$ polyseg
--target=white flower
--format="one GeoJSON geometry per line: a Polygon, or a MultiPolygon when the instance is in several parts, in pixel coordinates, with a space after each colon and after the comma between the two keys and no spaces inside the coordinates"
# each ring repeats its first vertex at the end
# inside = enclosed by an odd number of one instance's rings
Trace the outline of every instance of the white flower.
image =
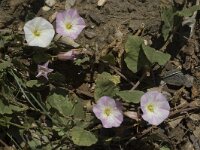
{"type": "Polygon", "coordinates": [[[27,22],[24,27],[25,37],[26,40],[29,46],[47,47],[51,42],[54,36],[55,32],[53,27],[52,24],[45,19],[41,17],[37,17],[27,22]]]}

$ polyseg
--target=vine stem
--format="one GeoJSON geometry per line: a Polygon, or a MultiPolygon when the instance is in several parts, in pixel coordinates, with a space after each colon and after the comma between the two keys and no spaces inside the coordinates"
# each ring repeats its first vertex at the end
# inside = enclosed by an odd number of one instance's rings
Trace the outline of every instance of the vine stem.
{"type": "Polygon", "coordinates": [[[131,89],[130,91],[132,91],[136,89],[142,81],[147,75],[147,74],[146,70],[141,77],[131,89]]]}

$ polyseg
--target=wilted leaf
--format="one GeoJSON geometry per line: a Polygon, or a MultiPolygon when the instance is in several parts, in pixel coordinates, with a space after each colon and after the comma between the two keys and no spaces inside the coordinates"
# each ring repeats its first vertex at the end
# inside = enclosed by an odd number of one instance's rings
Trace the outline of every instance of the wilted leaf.
{"type": "Polygon", "coordinates": [[[75,144],[81,146],[90,146],[96,143],[97,141],[97,140],[96,136],[92,133],[83,129],[84,128],[77,127],[75,127],[71,129],[70,134],[72,138],[72,140],[74,143],[75,144]]]}
{"type": "Polygon", "coordinates": [[[158,51],[155,50],[155,49],[148,46],[145,46],[143,43],[142,47],[145,54],[147,58],[152,64],[157,63],[160,65],[164,65],[168,60],[169,62],[169,60],[171,56],[169,54],[158,51]]]}
{"type": "Polygon", "coordinates": [[[162,27],[162,34],[164,38],[164,40],[168,40],[167,39],[169,35],[170,31],[172,31],[174,23],[174,14],[175,16],[174,11],[172,7],[171,8],[167,8],[163,10],[161,14],[161,18],[164,23],[162,27]]]}
{"type": "Polygon", "coordinates": [[[187,17],[192,16],[195,11],[200,10],[200,5],[196,5],[188,8],[184,8],[183,10],[177,12],[178,15],[180,16],[187,17]]]}
{"type": "Polygon", "coordinates": [[[169,121],[168,124],[169,124],[171,128],[175,128],[176,126],[180,124],[180,123],[184,117],[185,116],[182,116],[178,118],[175,118],[169,121]]]}
{"type": "Polygon", "coordinates": [[[115,83],[111,80],[113,80],[113,76],[110,74],[105,72],[103,73],[98,75],[96,82],[96,85],[94,93],[95,98],[97,101],[100,97],[104,96],[108,96],[112,97],[115,96],[116,92],[119,90],[115,83]]]}
{"type": "Polygon", "coordinates": [[[77,43],[71,38],[66,36],[62,36],[60,39],[60,42],[64,44],[69,45],[76,48],[80,46],[81,45],[77,43]]]}
{"type": "Polygon", "coordinates": [[[140,66],[138,65],[139,61],[139,55],[141,50],[141,46],[143,42],[142,38],[141,38],[137,36],[129,36],[127,41],[125,45],[125,52],[126,50],[125,61],[127,66],[131,71],[135,73],[136,72],[141,69],[142,66],[140,66]]]}
{"type": "Polygon", "coordinates": [[[131,91],[125,90],[127,91],[120,91],[116,94],[121,97],[123,101],[130,103],[139,103],[142,95],[144,94],[144,92],[136,90],[132,91],[131,91]]]}

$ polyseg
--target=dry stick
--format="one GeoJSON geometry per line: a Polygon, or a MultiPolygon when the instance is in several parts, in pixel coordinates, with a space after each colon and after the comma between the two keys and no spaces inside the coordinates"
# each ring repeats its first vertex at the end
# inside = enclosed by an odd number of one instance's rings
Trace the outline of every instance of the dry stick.
{"type": "Polygon", "coordinates": [[[177,114],[178,114],[182,112],[186,112],[200,108],[200,106],[196,106],[190,107],[190,103],[189,103],[182,108],[174,111],[170,113],[169,117],[172,117],[176,115],[177,114]],[[189,106],[189,107],[188,108],[188,106],[189,106]]]}
{"type": "MultiPolygon", "coordinates": [[[[126,145],[128,145],[131,141],[142,138],[142,137],[146,135],[154,129],[158,128],[155,126],[151,126],[149,127],[145,130],[139,135],[137,137],[137,135],[128,140],[128,142],[126,142],[126,145]]],[[[184,109],[178,110],[174,112],[171,113],[169,117],[171,117],[179,113],[183,112],[187,112],[192,110],[199,109],[200,107],[200,106],[198,106],[194,107],[190,108],[192,107],[188,108],[183,107],[186,109],[184,109]]]]}
{"type": "Polygon", "coordinates": [[[80,94],[82,94],[91,98],[93,98],[95,97],[91,94],[85,91],[79,90],[81,89],[76,89],[75,91],[80,94]]]}
{"type": "Polygon", "coordinates": [[[0,142],[4,147],[9,149],[9,147],[5,142],[0,139],[0,142]]]}
{"type": "Polygon", "coordinates": [[[143,74],[139,80],[137,82],[131,89],[130,91],[132,91],[136,89],[144,78],[145,78],[147,73],[146,72],[144,73],[143,74]]]}
{"type": "Polygon", "coordinates": [[[142,138],[143,136],[147,134],[154,129],[158,127],[155,126],[152,126],[150,127],[145,130],[143,130],[143,132],[139,135],[137,137],[137,135],[131,138],[127,141],[125,145],[127,145],[134,140],[142,138]]]}

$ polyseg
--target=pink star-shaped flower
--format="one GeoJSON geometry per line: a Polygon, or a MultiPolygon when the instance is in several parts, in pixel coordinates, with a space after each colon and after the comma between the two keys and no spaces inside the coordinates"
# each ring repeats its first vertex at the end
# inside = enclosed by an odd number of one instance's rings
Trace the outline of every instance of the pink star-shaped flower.
{"type": "Polygon", "coordinates": [[[46,63],[42,65],[38,65],[38,74],[36,76],[37,78],[41,76],[45,77],[48,81],[48,73],[50,73],[54,70],[49,68],[48,67],[49,61],[46,62],[46,63]]]}

